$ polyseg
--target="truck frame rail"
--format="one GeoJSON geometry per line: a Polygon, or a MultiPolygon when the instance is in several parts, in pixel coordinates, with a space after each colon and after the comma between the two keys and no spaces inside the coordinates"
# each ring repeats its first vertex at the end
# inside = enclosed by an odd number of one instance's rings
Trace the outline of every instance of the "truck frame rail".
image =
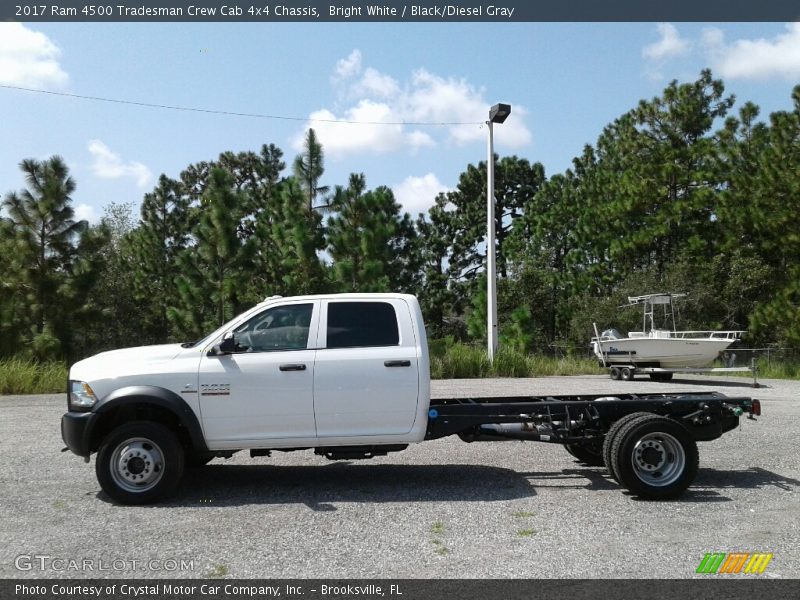
{"type": "Polygon", "coordinates": [[[741,415],[746,412],[751,416],[760,414],[760,401],[745,397],[729,397],[717,392],[675,392],[671,393],[573,395],[565,396],[532,396],[435,399],[431,401],[426,439],[435,439],[456,434],[466,441],[496,441],[503,438],[528,440],[562,444],[601,442],[616,421],[633,413],[648,413],[669,418],[679,422],[690,432],[696,441],[713,440],[737,426],[741,415]]]}
{"type": "Polygon", "coordinates": [[[611,477],[630,493],[644,499],[664,499],[677,497],[689,487],[698,473],[699,457],[697,442],[713,440],[738,426],[740,417],[747,411],[749,419],[761,414],[760,400],[743,397],[729,397],[717,392],[674,393],[470,398],[451,398],[432,400],[425,439],[434,439],[456,434],[465,442],[524,440],[561,444],[579,462],[589,466],[604,466],[611,477]]]}

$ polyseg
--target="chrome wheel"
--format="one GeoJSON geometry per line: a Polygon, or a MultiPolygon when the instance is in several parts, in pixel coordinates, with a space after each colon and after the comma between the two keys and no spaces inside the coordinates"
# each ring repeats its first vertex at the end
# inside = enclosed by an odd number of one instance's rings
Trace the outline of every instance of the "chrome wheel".
{"type": "Polygon", "coordinates": [[[160,447],[151,440],[144,438],[131,438],[120,443],[113,451],[109,465],[110,473],[115,484],[125,491],[136,493],[141,493],[149,490],[156,486],[163,476],[164,470],[164,454],[160,447]]]}
{"type": "Polygon", "coordinates": [[[653,432],[645,435],[636,442],[631,457],[632,466],[637,477],[643,482],[651,486],[658,487],[668,486],[678,480],[683,474],[686,463],[686,455],[682,445],[676,438],[669,434],[661,432],[653,432]]]}

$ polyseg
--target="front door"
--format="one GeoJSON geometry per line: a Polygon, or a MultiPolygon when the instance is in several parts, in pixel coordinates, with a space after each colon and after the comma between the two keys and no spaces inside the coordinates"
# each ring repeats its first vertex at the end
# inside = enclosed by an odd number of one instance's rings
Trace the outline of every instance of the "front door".
{"type": "Polygon", "coordinates": [[[206,439],[213,449],[237,448],[257,442],[290,438],[313,440],[316,436],[313,399],[314,357],[319,308],[319,301],[280,304],[267,308],[232,330],[237,349],[232,353],[215,356],[205,356],[201,359],[198,391],[206,439]]]}

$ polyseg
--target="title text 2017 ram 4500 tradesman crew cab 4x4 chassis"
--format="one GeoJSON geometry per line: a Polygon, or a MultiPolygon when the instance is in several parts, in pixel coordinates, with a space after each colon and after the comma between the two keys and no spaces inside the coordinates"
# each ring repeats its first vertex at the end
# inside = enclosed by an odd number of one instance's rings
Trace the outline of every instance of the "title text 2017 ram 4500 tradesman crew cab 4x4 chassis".
{"type": "Polygon", "coordinates": [[[675,497],[691,484],[698,467],[697,441],[713,440],[737,426],[741,413],[760,414],[760,401],[715,393],[692,393],[460,398],[430,399],[428,343],[417,298],[400,294],[342,294],[267,299],[196,343],[140,347],[102,353],[74,364],[69,372],[68,411],[62,418],[62,437],[71,451],[87,460],[96,451],[96,474],[102,488],[115,501],[132,504],[152,502],[175,491],[185,466],[201,466],[217,456],[226,457],[247,448],[253,456],[268,455],[270,450],[313,449],[330,459],[368,458],[404,449],[410,444],[456,434],[465,441],[529,440],[563,444],[579,461],[606,466],[613,478],[636,495],[651,498],[675,497]]]}

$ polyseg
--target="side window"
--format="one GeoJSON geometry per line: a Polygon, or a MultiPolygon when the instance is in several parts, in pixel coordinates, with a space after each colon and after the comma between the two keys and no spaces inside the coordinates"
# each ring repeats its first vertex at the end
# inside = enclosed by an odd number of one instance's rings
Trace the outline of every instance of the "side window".
{"type": "Polygon", "coordinates": [[[375,347],[380,346],[394,346],[399,344],[399,334],[397,320],[394,307],[390,304],[385,302],[333,302],[328,304],[327,337],[327,348],[375,347]]]}
{"type": "Polygon", "coordinates": [[[234,338],[237,345],[237,350],[241,352],[257,352],[302,349],[307,348],[313,305],[309,303],[274,307],[260,313],[238,327],[234,332],[234,338]]]}

